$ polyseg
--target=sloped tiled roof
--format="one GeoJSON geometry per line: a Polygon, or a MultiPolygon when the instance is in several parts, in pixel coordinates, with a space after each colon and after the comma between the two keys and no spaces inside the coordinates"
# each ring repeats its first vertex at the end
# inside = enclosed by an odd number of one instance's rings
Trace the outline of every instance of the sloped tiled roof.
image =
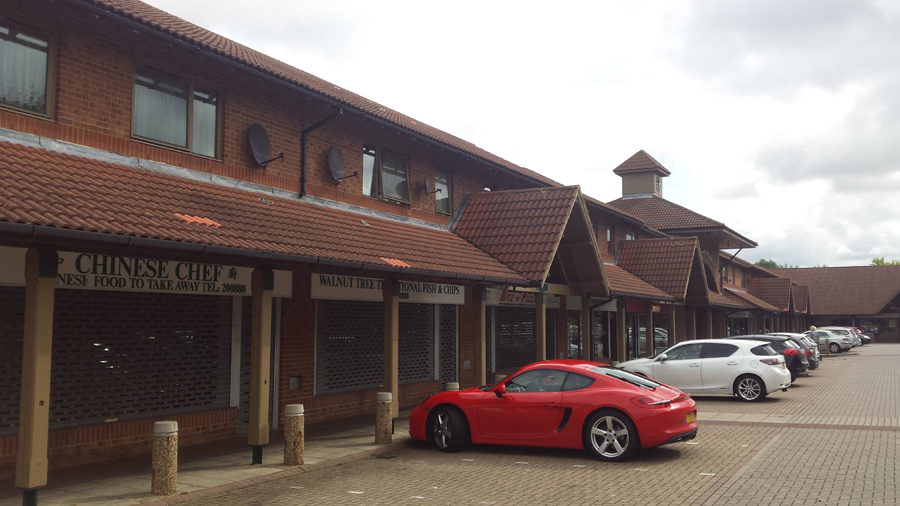
{"type": "Polygon", "coordinates": [[[751,280],[748,292],[753,295],[769,303],[783,311],[789,311],[791,302],[791,290],[792,284],[791,279],[785,278],[756,278],[751,280]]]}
{"type": "Polygon", "coordinates": [[[737,291],[726,288],[723,290],[727,296],[739,298],[747,303],[746,307],[768,311],[781,312],[781,310],[765,301],[745,292],[737,291]]]}
{"type": "Polygon", "coordinates": [[[753,271],[763,277],[777,277],[777,275],[766,269],[758,266],[737,256],[730,252],[720,251],[720,259],[724,259],[726,261],[730,261],[739,266],[753,271]]]}
{"type": "Polygon", "coordinates": [[[710,291],[710,300],[712,306],[732,308],[744,308],[748,305],[743,301],[739,299],[730,297],[724,294],[720,294],[714,291],[710,291]]]}
{"type": "Polygon", "coordinates": [[[671,174],[667,169],[646,152],[644,150],[640,150],[614,169],[614,173],[619,175],[625,173],[635,172],[656,171],[660,172],[667,176],[671,174]]]}
{"type": "Polygon", "coordinates": [[[792,289],[795,308],[795,311],[799,313],[807,313],[809,308],[808,306],[809,298],[809,290],[808,286],[802,285],[794,285],[792,289]]]}
{"type": "Polygon", "coordinates": [[[655,195],[621,198],[608,203],[612,206],[637,217],[650,225],[663,231],[683,229],[714,228],[725,228],[724,224],[706,217],[655,195]]]}
{"type": "Polygon", "coordinates": [[[850,267],[826,267],[779,269],[771,269],[774,273],[789,278],[795,282],[809,287],[810,299],[810,308],[813,314],[822,315],[875,315],[884,309],[900,292],[900,266],[854,266],[850,267]]]}
{"type": "Polygon", "coordinates": [[[556,182],[542,175],[501,158],[468,142],[409,117],[243,45],[137,0],[79,0],[86,4],[91,4],[115,14],[137,22],[162,34],[182,40],[196,47],[247,66],[293,85],[298,86],[346,106],[487,161],[543,184],[558,186],[556,182]]]}
{"type": "Polygon", "coordinates": [[[386,259],[403,262],[416,270],[524,280],[519,274],[450,232],[336,210],[310,204],[163,174],[0,141],[0,222],[5,222],[242,249],[385,266],[392,265],[386,259]],[[189,222],[179,217],[176,213],[201,219],[189,222]],[[207,226],[203,220],[209,220],[220,226],[207,226]]]}
{"type": "Polygon", "coordinates": [[[577,186],[489,192],[476,195],[469,201],[455,229],[455,233],[512,268],[528,279],[544,281],[580,191],[577,186]]]}
{"type": "Polygon", "coordinates": [[[620,296],[620,295],[644,298],[649,298],[654,300],[667,301],[675,300],[675,298],[616,265],[609,264],[605,264],[604,268],[609,280],[610,288],[614,295],[620,296]]]}
{"type": "Polygon", "coordinates": [[[679,300],[683,300],[686,295],[694,258],[698,247],[698,242],[696,238],[663,238],[629,241],[624,241],[617,265],[667,293],[679,300]]]}

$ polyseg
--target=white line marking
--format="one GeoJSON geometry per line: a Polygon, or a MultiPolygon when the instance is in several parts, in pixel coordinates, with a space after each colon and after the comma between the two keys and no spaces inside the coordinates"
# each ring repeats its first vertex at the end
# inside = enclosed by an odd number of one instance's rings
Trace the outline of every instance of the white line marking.
{"type": "Polygon", "coordinates": [[[717,474],[715,473],[699,473],[701,477],[702,476],[714,476],[717,474]]]}
{"type": "Polygon", "coordinates": [[[348,491],[348,493],[353,494],[364,494],[364,492],[360,491],[348,491]]]}
{"type": "Polygon", "coordinates": [[[585,468],[588,466],[584,465],[573,465],[573,467],[578,468],[585,468]]]}
{"type": "Polygon", "coordinates": [[[527,463],[529,462],[516,462],[516,464],[525,465],[529,464],[527,463]]]}
{"type": "Polygon", "coordinates": [[[634,471],[647,471],[650,469],[644,468],[635,468],[634,471]]]}
{"type": "Polygon", "coordinates": [[[425,497],[421,496],[410,496],[410,499],[425,499],[425,497]]]}
{"type": "Polygon", "coordinates": [[[687,442],[684,444],[693,445],[698,445],[701,443],[695,442],[687,442]]]}
{"type": "Polygon", "coordinates": [[[302,489],[305,487],[299,486],[292,486],[288,488],[292,489],[302,489]]]}
{"type": "Polygon", "coordinates": [[[468,462],[472,462],[475,460],[473,459],[462,459],[462,461],[468,462]]]}

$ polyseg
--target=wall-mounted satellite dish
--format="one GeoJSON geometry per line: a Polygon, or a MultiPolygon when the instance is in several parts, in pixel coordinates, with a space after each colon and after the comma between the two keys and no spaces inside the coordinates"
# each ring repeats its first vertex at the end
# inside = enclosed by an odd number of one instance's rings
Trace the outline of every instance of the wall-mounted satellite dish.
{"type": "Polygon", "coordinates": [[[329,149],[328,158],[328,162],[330,171],[335,181],[336,186],[342,180],[348,178],[357,176],[358,172],[354,170],[352,175],[348,176],[344,176],[345,170],[345,164],[340,150],[337,146],[333,146],[329,149]]]}
{"type": "Polygon", "coordinates": [[[270,144],[268,136],[264,128],[258,124],[252,124],[248,131],[248,138],[252,153],[256,162],[262,167],[266,167],[268,163],[277,159],[284,160],[284,152],[279,152],[279,155],[270,159],[270,144]]]}
{"type": "Polygon", "coordinates": [[[435,194],[442,191],[440,190],[442,189],[437,189],[433,191],[431,189],[431,185],[430,180],[426,177],[424,181],[424,184],[422,188],[424,194],[427,195],[435,194]]]}

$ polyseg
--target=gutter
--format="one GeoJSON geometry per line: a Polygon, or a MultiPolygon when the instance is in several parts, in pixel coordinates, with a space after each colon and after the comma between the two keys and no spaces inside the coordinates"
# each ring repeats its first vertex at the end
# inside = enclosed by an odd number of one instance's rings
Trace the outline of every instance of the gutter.
{"type": "Polygon", "coordinates": [[[335,99],[329,98],[318,93],[267,73],[261,71],[222,55],[216,52],[191,43],[110,10],[107,10],[82,0],[68,0],[69,2],[90,10],[99,17],[113,16],[134,30],[161,37],[172,45],[177,45],[195,51],[201,51],[221,62],[249,73],[255,76],[287,87],[292,90],[307,96],[321,100],[331,106],[338,108],[349,108],[365,119],[376,123],[380,125],[406,132],[415,139],[436,144],[467,159],[473,158],[490,167],[539,184],[552,186],[552,184],[532,178],[491,162],[481,157],[407,129],[403,127],[377,117],[335,99]]]}
{"type": "Polygon", "coordinates": [[[112,234],[5,222],[0,222],[0,235],[7,235],[37,244],[56,245],[61,241],[71,241],[86,242],[140,252],[152,251],[205,256],[222,256],[259,264],[277,264],[288,265],[293,264],[314,265],[406,275],[493,284],[526,287],[539,286],[539,282],[496,277],[396,267],[380,264],[374,264],[300,255],[259,251],[240,248],[192,243],[112,234]]]}

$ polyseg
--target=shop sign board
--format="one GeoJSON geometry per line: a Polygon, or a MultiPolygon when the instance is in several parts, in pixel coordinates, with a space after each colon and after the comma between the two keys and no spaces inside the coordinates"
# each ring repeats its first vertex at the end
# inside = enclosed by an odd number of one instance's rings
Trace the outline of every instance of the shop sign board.
{"type": "MultiPolygon", "coordinates": [[[[192,262],[138,258],[101,254],[60,251],[56,284],[57,288],[138,292],[244,296],[251,296],[251,284],[252,268],[192,262]]],[[[15,286],[25,286],[25,248],[0,247],[0,285],[15,286]]],[[[291,297],[291,273],[287,271],[275,271],[275,297],[291,297]]]]}
{"type": "MultiPolygon", "coordinates": [[[[383,300],[383,279],[346,275],[313,273],[311,280],[311,298],[318,299],[371,301],[375,302],[383,300]]],[[[464,305],[464,286],[416,281],[405,281],[398,281],[400,303],[412,303],[464,305]]]]}
{"type": "MultiPolygon", "coordinates": [[[[535,307],[536,297],[541,293],[534,291],[521,291],[502,289],[490,289],[486,289],[487,295],[486,305],[491,306],[524,306],[535,307]]],[[[559,295],[549,294],[544,294],[545,307],[548,309],[559,309],[560,299],[559,295]]]]}

